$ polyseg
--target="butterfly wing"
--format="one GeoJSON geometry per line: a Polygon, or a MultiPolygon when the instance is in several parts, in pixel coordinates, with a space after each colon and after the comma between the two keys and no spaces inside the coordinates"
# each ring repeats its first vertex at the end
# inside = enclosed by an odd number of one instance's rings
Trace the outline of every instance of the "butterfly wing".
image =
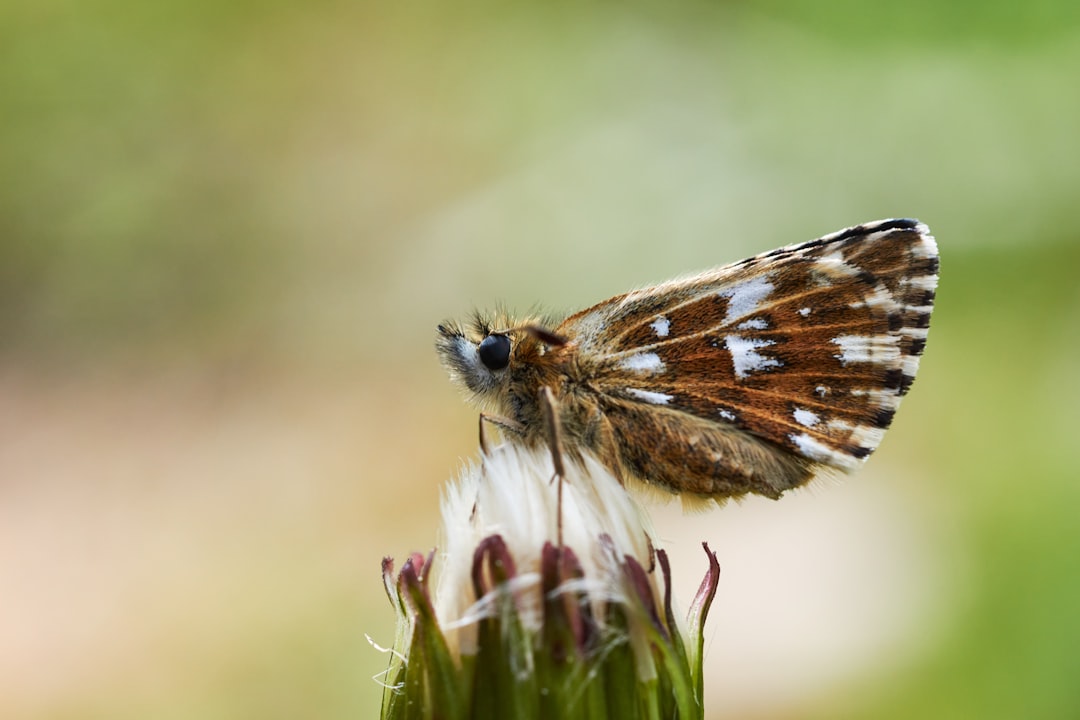
{"type": "Polygon", "coordinates": [[[926,339],[937,282],[938,258],[936,245],[926,226],[913,220],[888,220],[854,227],[804,244],[785,247],[709,272],[622,295],[571,316],[556,331],[576,346],[581,372],[600,399],[609,437],[619,449],[619,460],[631,473],[673,488],[716,497],[753,492],[774,496],[807,480],[820,465],[852,471],[876,449],[913,380],[926,339]]]}

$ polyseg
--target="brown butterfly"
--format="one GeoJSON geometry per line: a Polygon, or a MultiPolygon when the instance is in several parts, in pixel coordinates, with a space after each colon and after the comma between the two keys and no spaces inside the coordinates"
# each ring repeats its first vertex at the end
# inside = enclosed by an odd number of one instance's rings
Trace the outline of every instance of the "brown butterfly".
{"type": "Polygon", "coordinates": [[[450,322],[439,326],[436,347],[445,367],[510,438],[530,445],[554,443],[550,435],[561,427],[559,444],[573,459],[590,450],[621,478],[633,477],[673,491],[717,500],[752,493],[774,498],[805,483],[821,468],[856,469],[877,447],[915,376],[925,344],[938,278],[938,249],[925,224],[898,218],[852,227],[807,243],[784,247],[700,274],[619,295],[561,320],[476,317],[466,328],[450,322]]]}

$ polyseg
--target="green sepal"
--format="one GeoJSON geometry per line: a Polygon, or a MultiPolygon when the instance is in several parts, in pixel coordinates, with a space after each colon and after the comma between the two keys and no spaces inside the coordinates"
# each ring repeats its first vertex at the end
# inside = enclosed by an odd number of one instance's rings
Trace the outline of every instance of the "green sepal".
{"type": "Polygon", "coordinates": [[[471,685],[473,703],[469,717],[478,720],[500,720],[504,718],[520,718],[527,720],[539,717],[536,699],[538,693],[531,638],[522,626],[515,602],[512,586],[516,573],[513,561],[501,536],[493,535],[481,542],[474,554],[472,575],[475,597],[491,599],[494,610],[477,622],[477,653],[470,663],[472,670],[471,685]]]}
{"type": "Polygon", "coordinates": [[[452,657],[437,621],[427,590],[427,572],[422,576],[411,560],[405,563],[399,576],[398,589],[413,613],[413,634],[405,667],[405,676],[403,720],[465,720],[468,697],[459,670],[452,657]]]}
{"type": "Polygon", "coordinates": [[[690,663],[696,696],[703,699],[704,687],[703,667],[704,645],[704,626],[718,587],[720,568],[716,553],[710,550],[707,543],[703,541],[702,546],[706,553],[709,563],[709,568],[701,583],[689,610],[687,621],[690,647],[695,651],[690,663]]]}

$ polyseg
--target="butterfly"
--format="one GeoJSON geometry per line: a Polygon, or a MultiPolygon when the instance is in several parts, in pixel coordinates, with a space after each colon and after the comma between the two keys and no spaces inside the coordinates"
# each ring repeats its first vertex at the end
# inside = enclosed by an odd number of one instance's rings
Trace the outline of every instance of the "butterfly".
{"type": "Polygon", "coordinates": [[[466,325],[448,322],[438,326],[436,348],[444,367],[510,440],[535,445],[557,442],[573,460],[593,453],[621,479],[634,478],[686,496],[720,500],[752,493],[772,498],[806,483],[822,469],[856,470],[878,446],[917,372],[925,344],[938,281],[939,259],[935,240],[925,225],[912,219],[890,219],[851,227],[803,244],[786,246],[723,267],[619,295],[563,319],[477,315],[466,325]]]}

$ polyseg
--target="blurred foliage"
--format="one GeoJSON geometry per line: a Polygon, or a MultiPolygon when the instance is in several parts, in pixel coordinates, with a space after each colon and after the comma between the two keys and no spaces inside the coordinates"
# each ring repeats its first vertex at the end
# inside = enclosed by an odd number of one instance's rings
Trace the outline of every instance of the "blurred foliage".
{"type": "MultiPolygon", "coordinates": [[[[931,225],[942,249],[942,281],[928,353],[904,418],[920,474],[915,493],[945,508],[973,562],[962,613],[913,665],[858,687],[829,688],[790,717],[1073,717],[1080,714],[1073,648],[1080,644],[1080,533],[1073,520],[1080,470],[1073,448],[1080,394],[1075,358],[1080,350],[1080,238],[1072,221],[1080,178],[1079,5],[1073,1],[873,3],[830,1],[509,3],[239,2],[9,1],[0,6],[0,376],[68,378],[70,392],[91,369],[118,374],[107,395],[131,391],[123,371],[135,366],[152,375],[183,364],[209,376],[233,366],[241,379],[272,395],[289,372],[321,380],[331,395],[343,371],[358,377],[357,457],[370,477],[365,450],[395,455],[379,462],[419,475],[397,433],[438,426],[437,374],[429,345],[435,321],[499,299],[522,307],[539,299],[568,310],[625,289],[879,217],[913,214],[931,225]]],[[[293,598],[294,618],[266,638],[237,637],[218,665],[205,663],[211,641],[169,660],[177,675],[127,687],[53,693],[50,717],[360,717],[377,707],[379,688],[353,669],[367,650],[355,627],[355,589],[326,590],[331,618],[293,598]]],[[[371,511],[374,553],[383,552],[396,515],[371,511]]],[[[379,596],[363,599],[361,612],[392,621],[379,596]]],[[[264,585],[298,591],[291,576],[264,585]]]]}
{"type": "MultiPolygon", "coordinates": [[[[94,353],[158,343],[271,343],[295,330],[296,293],[333,289],[358,304],[388,297],[378,278],[426,250],[449,209],[495,192],[497,229],[471,226],[472,238],[452,235],[454,255],[495,254],[514,246],[554,245],[562,252],[586,239],[586,260],[597,263],[609,249],[590,229],[644,252],[673,225],[682,242],[699,246],[781,206],[797,221],[759,220],[754,246],[813,235],[868,215],[918,211],[939,226],[944,219],[971,233],[1018,231],[1073,199],[1076,93],[1065,93],[1074,66],[1069,3],[988,4],[922,3],[873,7],[858,3],[685,4],[678,13],[660,3],[515,5],[323,3],[300,10],[288,5],[168,3],[144,7],[120,1],[79,4],[8,3],[0,13],[0,90],[3,94],[0,316],[8,349],[94,353]],[[999,224],[1010,199],[1032,205],[999,224]],[[512,238],[510,223],[537,226],[512,238]],[[359,276],[373,291],[347,289],[359,276]],[[551,173],[578,173],[572,185],[551,173]],[[593,167],[573,166],[579,152],[593,167]]],[[[736,254],[712,251],[693,262],[712,264],[736,254]]],[[[417,281],[439,270],[435,259],[418,265],[417,281]]],[[[469,280],[491,283],[485,266],[469,280]]]]}

